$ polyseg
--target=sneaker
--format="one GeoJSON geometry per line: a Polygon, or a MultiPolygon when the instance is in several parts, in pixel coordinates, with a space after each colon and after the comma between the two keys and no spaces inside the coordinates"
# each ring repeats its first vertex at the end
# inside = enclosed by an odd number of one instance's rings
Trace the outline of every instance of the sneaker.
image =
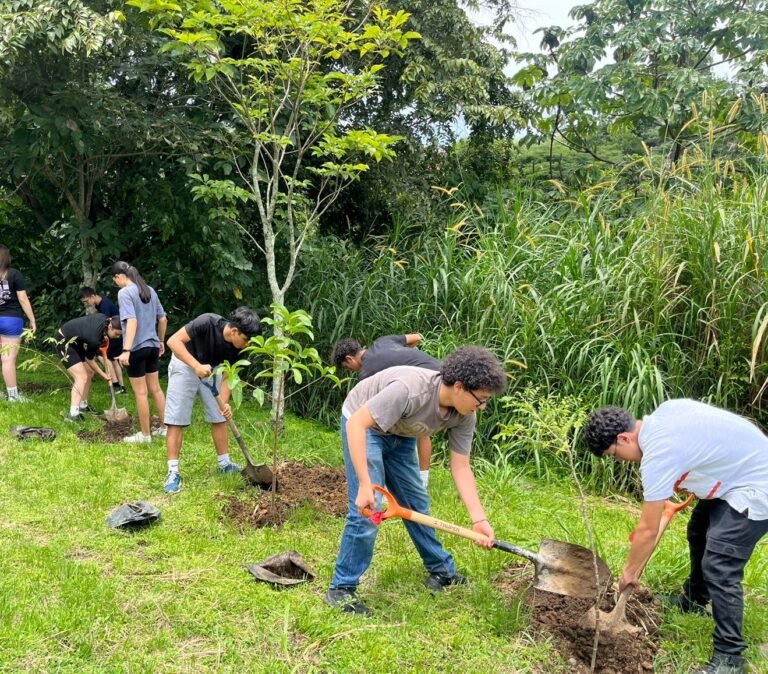
{"type": "Polygon", "coordinates": [[[442,592],[446,587],[458,585],[463,585],[467,584],[467,578],[457,572],[452,575],[448,575],[443,573],[431,573],[425,580],[425,585],[434,592],[442,592]]]}
{"type": "Polygon", "coordinates": [[[685,592],[680,593],[658,594],[655,596],[665,607],[678,609],[682,613],[705,614],[707,611],[707,602],[701,602],[692,600],[685,592]]]}
{"type": "Polygon", "coordinates": [[[219,466],[219,472],[224,474],[231,473],[238,473],[242,470],[240,466],[234,463],[230,462],[224,466],[219,466]]]}
{"type": "Polygon", "coordinates": [[[97,410],[95,410],[92,406],[88,405],[84,406],[80,406],[80,412],[83,413],[98,414],[97,410]]]}
{"type": "Polygon", "coordinates": [[[171,494],[172,493],[177,493],[180,491],[182,484],[182,479],[179,473],[173,471],[169,471],[166,477],[163,488],[165,493],[171,494]]]}
{"type": "Polygon", "coordinates": [[[705,666],[700,669],[695,671],[694,674],[746,674],[746,662],[744,658],[740,656],[731,656],[715,652],[712,658],[705,666]]]}
{"type": "Polygon", "coordinates": [[[22,393],[17,393],[17,395],[12,397],[10,395],[8,398],[8,403],[27,403],[32,402],[30,398],[21,394],[22,393]]]}
{"type": "Polygon", "coordinates": [[[64,418],[65,421],[70,423],[79,422],[84,422],[86,417],[81,413],[74,414],[76,415],[67,414],[64,418]]]}
{"type": "Polygon", "coordinates": [[[117,385],[113,386],[113,387],[115,395],[119,395],[124,394],[126,393],[126,389],[125,386],[117,385]]]}
{"type": "Polygon", "coordinates": [[[123,438],[123,442],[132,443],[150,443],[152,439],[152,435],[144,435],[140,430],[138,432],[132,435],[123,438]]]}
{"type": "Polygon", "coordinates": [[[167,428],[166,426],[162,426],[157,428],[153,428],[151,432],[151,435],[155,437],[166,437],[167,435],[167,428]]]}
{"type": "Polygon", "coordinates": [[[374,613],[358,599],[354,588],[332,588],[327,591],[323,601],[329,606],[340,609],[342,612],[370,617],[374,613]]]}

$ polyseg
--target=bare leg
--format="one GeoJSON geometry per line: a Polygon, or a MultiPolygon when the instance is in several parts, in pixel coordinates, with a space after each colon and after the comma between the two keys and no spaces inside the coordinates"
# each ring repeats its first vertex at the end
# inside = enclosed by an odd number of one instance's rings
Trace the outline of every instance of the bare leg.
{"type": "Polygon", "coordinates": [[[159,373],[156,372],[152,373],[147,373],[145,378],[147,387],[152,396],[156,406],[161,426],[164,422],[165,402],[165,396],[159,382],[159,373]]]}
{"type": "Polygon", "coordinates": [[[124,382],[123,377],[122,368],[116,359],[113,359],[110,363],[112,379],[113,382],[117,382],[117,385],[124,386],[124,382]]]}
{"type": "Polygon", "coordinates": [[[168,460],[177,460],[179,459],[183,438],[184,426],[168,425],[167,428],[166,444],[168,460]]]}
{"type": "Polygon", "coordinates": [[[150,421],[150,413],[148,399],[147,384],[146,379],[143,375],[142,377],[129,377],[129,378],[135,397],[141,431],[145,436],[149,436],[151,432],[150,421]]]}
{"type": "Polygon", "coordinates": [[[2,373],[6,388],[15,388],[17,384],[16,373],[16,361],[19,350],[20,338],[4,337],[0,337],[0,357],[2,361],[2,373]]]}
{"type": "Polygon", "coordinates": [[[220,456],[228,452],[228,431],[226,422],[217,423],[211,424],[211,433],[216,450],[216,454],[220,456]]]}
{"type": "Polygon", "coordinates": [[[84,363],[80,362],[66,369],[73,378],[74,382],[71,391],[70,401],[71,407],[79,407],[80,402],[85,396],[84,392],[88,384],[88,375],[87,368],[84,363]]]}

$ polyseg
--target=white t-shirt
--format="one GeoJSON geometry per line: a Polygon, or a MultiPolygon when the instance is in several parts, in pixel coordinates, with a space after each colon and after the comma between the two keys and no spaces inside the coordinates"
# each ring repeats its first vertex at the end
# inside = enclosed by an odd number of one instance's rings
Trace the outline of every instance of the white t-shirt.
{"type": "Polygon", "coordinates": [[[640,466],[645,501],[657,501],[669,498],[677,488],[691,492],[701,499],[721,498],[740,513],[748,510],[749,520],[768,520],[768,438],[750,421],[733,413],[693,400],[679,399],[665,402],[651,414],[643,418],[638,440],[642,455],[640,466]]]}

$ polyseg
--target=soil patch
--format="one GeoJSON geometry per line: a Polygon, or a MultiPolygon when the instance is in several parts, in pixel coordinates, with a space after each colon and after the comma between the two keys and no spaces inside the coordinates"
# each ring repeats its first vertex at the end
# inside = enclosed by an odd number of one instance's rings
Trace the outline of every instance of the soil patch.
{"type": "MultiPolygon", "coordinates": [[[[558,595],[534,589],[531,585],[530,569],[512,567],[506,570],[499,583],[502,592],[521,597],[529,609],[531,624],[535,630],[553,635],[559,651],[571,666],[573,674],[587,674],[590,670],[594,639],[594,631],[581,626],[585,613],[593,607],[593,601],[558,595]]],[[[601,635],[595,671],[601,674],[645,674],[653,671],[653,662],[659,648],[660,638],[658,630],[661,621],[659,604],[647,588],[638,588],[628,600],[626,614],[630,623],[642,629],[638,634],[613,637],[601,635]]],[[[605,611],[611,611],[615,605],[616,595],[611,591],[602,601],[600,608],[605,611]]]]}
{"type": "Polygon", "coordinates": [[[247,498],[230,495],[221,495],[224,515],[235,520],[240,526],[257,528],[284,524],[295,509],[308,502],[318,511],[335,516],[345,515],[347,511],[347,486],[343,468],[332,468],[324,466],[309,466],[296,462],[287,462],[280,465],[277,472],[278,490],[273,507],[271,492],[257,490],[249,494],[247,498]]]}
{"type": "Polygon", "coordinates": [[[99,442],[103,441],[103,435],[101,430],[87,430],[83,429],[76,432],[77,437],[82,440],[88,442],[99,442]]]}
{"type": "Polygon", "coordinates": [[[37,395],[40,394],[47,394],[55,392],[63,388],[61,387],[45,383],[33,382],[21,383],[19,387],[23,394],[37,395]]]}
{"type": "Polygon", "coordinates": [[[103,420],[103,441],[107,443],[119,443],[123,441],[123,438],[133,433],[133,422],[129,415],[127,419],[111,422],[103,420]]]}

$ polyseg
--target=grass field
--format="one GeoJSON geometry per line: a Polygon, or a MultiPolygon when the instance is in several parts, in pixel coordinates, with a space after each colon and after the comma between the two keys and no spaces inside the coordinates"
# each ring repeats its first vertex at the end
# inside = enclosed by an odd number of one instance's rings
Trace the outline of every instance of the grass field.
{"type": "MultiPolygon", "coordinates": [[[[21,388],[30,381],[59,388],[49,393],[36,393],[28,405],[0,405],[0,672],[399,672],[569,672],[548,638],[531,633],[521,602],[500,592],[496,581],[505,566],[520,563],[517,558],[478,549],[462,539],[442,537],[472,584],[435,597],[423,585],[424,571],[401,525],[390,523],[381,532],[373,565],[360,590],[376,613],[372,620],[345,616],[326,607],[321,600],[332,571],[343,521],[302,507],[282,529],[241,530],[222,515],[219,495],[245,491],[240,476],[218,476],[207,427],[199,415],[187,435],[182,455],[183,491],[175,496],[162,494],[166,455],[161,441],[135,446],[81,441],[59,414],[68,406],[68,384],[63,378],[21,372],[21,388]],[[316,582],[281,591],[253,580],[242,566],[288,548],[300,551],[317,574],[316,582]],[[106,515],[122,502],[149,499],[163,511],[159,524],[136,534],[114,532],[105,525],[106,515]],[[59,433],[55,442],[15,441],[7,431],[12,424],[52,426],[59,433]]],[[[570,484],[542,485],[525,476],[519,467],[477,463],[481,493],[499,538],[535,548],[543,536],[583,543],[587,540],[575,491],[570,484]]],[[[687,672],[710,655],[711,619],[672,612],[665,616],[663,648],[654,666],[658,672],[687,672]]],[[[747,635],[754,672],[768,672],[760,645],[768,641],[768,540],[763,542],[747,569],[747,635]]],[[[638,509],[623,499],[589,499],[600,552],[614,571],[619,571],[638,509]]],[[[341,455],[336,432],[292,417],[288,422],[284,442],[287,457],[339,466],[341,455]]],[[[644,579],[654,588],[676,588],[687,572],[683,515],[671,526],[644,579]]],[[[431,480],[435,516],[467,525],[466,515],[445,469],[437,467],[431,480]]],[[[248,406],[237,413],[240,427],[259,460],[266,456],[258,441],[263,413],[248,406]]],[[[106,388],[98,383],[91,402],[100,410],[109,404],[106,388]]],[[[84,428],[98,430],[101,422],[91,418],[84,428]]],[[[131,394],[121,402],[133,411],[131,394]]]]}

